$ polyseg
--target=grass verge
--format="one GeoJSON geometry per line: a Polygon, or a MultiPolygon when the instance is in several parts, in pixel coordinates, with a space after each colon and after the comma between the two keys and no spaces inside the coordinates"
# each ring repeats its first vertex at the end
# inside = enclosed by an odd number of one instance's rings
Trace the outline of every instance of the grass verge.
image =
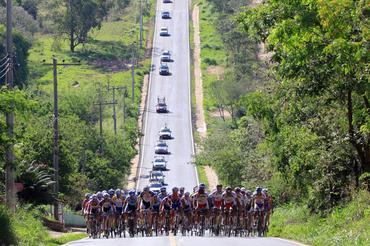
{"type": "Polygon", "coordinates": [[[62,245],[67,243],[73,241],[85,238],[87,235],[84,233],[68,233],[60,237],[56,238],[49,238],[47,241],[46,245],[49,246],[62,245]]]}
{"type": "Polygon", "coordinates": [[[203,183],[207,186],[205,187],[209,187],[208,180],[206,175],[205,168],[203,166],[197,165],[196,168],[197,166],[197,170],[199,179],[199,183],[203,183]]]}
{"type": "Polygon", "coordinates": [[[327,246],[332,245],[370,245],[370,193],[362,191],[358,195],[353,201],[342,207],[338,207],[332,211],[329,215],[323,218],[318,215],[311,215],[307,206],[289,205],[276,209],[271,219],[271,223],[269,236],[281,237],[295,240],[312,245],[323,245],[327,246]]]}

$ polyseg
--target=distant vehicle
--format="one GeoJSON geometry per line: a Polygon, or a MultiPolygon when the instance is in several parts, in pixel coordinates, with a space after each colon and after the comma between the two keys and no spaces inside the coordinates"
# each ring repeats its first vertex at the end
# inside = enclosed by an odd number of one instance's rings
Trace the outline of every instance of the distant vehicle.
{"type": "Polygon", "coordinates": [[[158,97],[157,99],[156,112],[159,113],[166,113],[168,112],[167,105],[165,99],[165,97],[162,98],[158,97]]]}
{"type": "Polygon", "coordinates": [[[152,183],[149,185],[149,187],[150,191],[155,193],[159,193],[162,186],[163,186],[162,183],[156,182],[152,183]]]}
{"type": "Polygon", "coordinates": [[[171,19],[171,16],[169,11],[162,11],[161,15],[162,13],[162,19],[171,19]]]}
{"type": "Polygon", "coordinates": [[[169,154],[168,147],[167,143],[165,141],[161,140],[157,141],[157,142],[155,146],[155,154],[169,154]]]}
{"type": "Polygon", "coordinates": [[[154,160],[152,163],[152,168],[153,170],[166,171],[167,169],[167,161],[166,161],[164,156],[156,156],[155,155],[154,160]]]}
{"type": "Polygon", "coordinates": [[[172,1],[170,0],[163,0],[163,3],[172,3],[172,1]]]}
{"type": "Polygon", "coordinates": [[[162,52],[161,57],[161,62],[170,62],[172,61],[171,57],[171,53],[167,50],[166,50],[162,52]]]}
{"type": "Polygon", "coordinates": [[[165,177],[162,171],[150,171],[149,176],[149,182],[156,182],[162,184],[164,184],[164,177],[165,177]]]}
{"type": "Polygon", "coordinates": [[[159,74],[162,75],[168,75],[170,74],[168,65],[165,63],[161,63],[159,70],[159,74]]]}
{"type": "Polygon", "coordinates": [[[167,27],[161,27],[160,32],[160,36],[169,36],[169,31],[167,27]]]}
{"type": "Polygon", "coordinates": [[[172,132],[167,126],[166,124],[165,126],[160,129],[159,134],[159,139],[164,139],[164,140],[168,139],[172,139],[172,132]]]}

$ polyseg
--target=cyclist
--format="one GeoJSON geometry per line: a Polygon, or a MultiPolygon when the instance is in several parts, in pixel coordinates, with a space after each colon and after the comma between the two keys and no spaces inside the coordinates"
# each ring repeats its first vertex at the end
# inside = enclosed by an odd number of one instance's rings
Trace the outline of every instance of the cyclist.
{"type": "Polygon", "coordinates": [[[185,188],[184,187],[180,187],[179,192],[179,197],[182,198],[183,197],[185,192],[185,188]]]}
{"type": "Polygon", "coordinates": [[[216,188],[210,195],[211,200],[213,207],[213,212],[215,220],[215,222],[213,223],[217,224],[221,223],[219,216],[221,213],[222,206],[223,200],[223,188],[222,184],[218,184],[216,187],[216,188]]]}
{"type": "Polygon", "coordinates": [[[109,194],[107,193],[104,194],[104,198],[100,203],[101,208],[103,215],[102,213],[103,219],[102,228],[105,232],[105,236],[108,237],[109,235],[109,231],[111,228],[113,216],[112,217],[114,210],[114,204],[111,199],[109,194]]]}
{"type": "Polygon", "coordinates": [[[229,186],[227,187],[226,187],[225,191],[223,194],[223,201],[222,210],[224,214],[224,224],[231,224],[233,220],[234,210],[233,212],[233,207],[237,206],[236,205],[236,196],[231,187],[229,186]],[[230,219],[226,220],[227,216],[230,219]]]}
{"type": "MultiPolygon", "coordinates": [[[[168,197],[171,201],[171,227],[173,227],[175,222],[174,220],[175,216],[177,218],[180,207],[180,195],[179,190],[177,187],[173,187],[172,192],[168,197]]],[[[179,221],[176,221],[176,223],[179,223],[179,221]]]]}
{"type": "Polygon", "coordinates": [[[254,211],[255,212],[254,216],[255,226],[257,222],[258,224],[258,220],[257,219],[259,214],[260,216],[261,224],[264,225],[264,205],[266,197],[265,196],[262,191],[262,188],[260,187],[256,187],[256,189],[254,193],[253,194],[253,201],[252,203],[254,211]]]}
{"type": "Polygon", "coordinates": [[[140,217],[144,222],[145,216],[146,218],[148,223],[146,226],[150,227],[149,222],[150,224],[151,218],[151,213],[148,212],[151,210],[152,204],[152,199],[154,195],[150,190],[149,186],[145,186],[147,187],[144,187],[142,192],[141,192],[139,196],[140,210],[140,217]]]}
{"type": "Polygon", "coordinates": [[[158,195],[158,197],[161,201],[166,197],[168,196],[166,189],[166,187],[161,187],[160,192],[158,195]]]}
{"type": "Polygon", "coordinates": [[[92,199],[88,201],[86,205],[87,217],[87,222],[88,232],[91,232],[92,226],[94,222],[100,222],[100,216],[99,218],[100,210],[101,208],[100,203],[97,197],[97,195],[92,195],[91,198],[92,199]]]}
{"type": "Polygon", "coordinates": [[[114,228],[115,227],[120,224],[118,223],[122,218],[123,209],[124,201],[125,200],[120,189],[117,189],[115,192],[115,196],[113,196],[112,200],[114,204],[115,209],[114,226],[115,224],[114,228]]]}
{"type": "Polygon", "coordinates": [[[92,195],[90,193],[86,193],[85,195],[85,199],[82,202],[82,215],[84,216],[86,223],[87,221],[87,206],[90,200],[92,195]]]}
{"type": "Polygon", "coordinates": [[[201,211],[205,213],[205,217],[208,218],[208,212],[209,206],[208,199],[208,195],[205,191],[205,186],[203,183],[199,185],[198,190],[194,195],[193,200],[193,205],[195,212],[195,223],[199,223],[200,215],[201,211]]]}
{"type": "Polygon", "coordinates": [[[155,226],[154,229],[160,230],[161,226],[159,214],[160,210],[161,201],[158,194],[155,194],[152,199],[151,214],[152,215],[151,218],[150,224],[155,226]],[[156,222],[156,224],[153,223],[156,222]]]}
{"type": "Polygon", "coordinates": [[[183,196],[180,201],[181,203],[181,217],[184,218],[183,220],[182,218],[183,223],[185,221],[187,221],[186,225],[184,225],[188,227],[186,228],[189,229],[189,225],[193,224],[192,223],[192,203],[191,199],[190,194],[189,192],[185,192],[183,196]],[[186,216],[187,220],[185,220],[185,218],[186,216]]]}
{"type": "Polygon", "coordinates": [[[170,198],[170,196],[167,196],[162,199],[160,207],[161,214],[163,218],[164,223],[163,224],[165,230],[167,235],[168,235],[170,229],[171,223],[171,215],[172,201],[170,198]]]}

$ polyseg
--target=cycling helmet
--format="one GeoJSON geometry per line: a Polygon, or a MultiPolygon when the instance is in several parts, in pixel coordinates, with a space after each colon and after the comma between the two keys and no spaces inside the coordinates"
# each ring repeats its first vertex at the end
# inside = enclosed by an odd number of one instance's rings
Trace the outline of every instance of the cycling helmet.
{"type": "Polygon", "coordinates": [[[92,195],[91,199],[92,197],[92,200],[96,200],[97,199],[97,195],[93,194],[95,195],[92,195]]]}
{"type": "Polygon", "coordinates": [[[178,192],[178,188],[177,187],[173,187],[172,190],[174,192],[178,192]]]}
{"type": "Polygon", "coordinates": [[[101,191],[97,192],[97,196],[98,198],[102,198],[103,196],[103,192],[99,192],[101,191]]]}
{"type": "Polygon", "coordinates": [[[162,192],[166,192],[166,187],[161,187],[160,190],[162,192]]]}
{"type": "Polygon", "coordinates": [[[199,189],[205,189],[205,187],[206,187],[204,183],[200,183],[202,184],[199,184],[199,189]]]}
{"type": "Polygon", "coordinates": [[[261,193],[262,189],[261,187],[256,187],[256,191],[257,193],[261,193]]]}
{"type": "Polygon", "coordinates": [[[130,196],[136,195],[134,194],[136,193],[135,190],[130,190],[129,193],[130,196]]]}
{"type": "Polygon", "coordinates": [[[150,187],[149,186],[145,186],[143,189],[144,192],[148,192],[150,189],[150,187]]]}
{"type": "Polygon", "coordinates": [[[246,190],[246,195],[251,196],[252,194],[253,193],[249,190],[246,190]]]}
{"type": "Polygon", "coordinates": [[[114,189],[110,189],[108,192],[109,195],[114,195],[115,194],[115,190],[114,189]]]}
{"type": "Polygon", "coordinates": [[[241,190],[243,192],[247,191],[246,190],[246,188],[242,187],[241,190]]]}
{"type": "Polygon", "coordinates": [[[121,195],[121,190],[119,189],[118,188],[115,192],[116,195],[121,195]]]}
{"type": "Polygon", "coordinates": [[[267,188],[263,188],[262,190],[264,193],[268,193],[268,189],[267,188]]]}
{"type": "Polygon", "coordinates": [[[217,184],[216,187],[217,188],[221,187],[222,189],[223,185],[221,184],[217,184]]]}
{"type": "Polygon", "coordinates": [[[186,192],[184,193],[185,197],[189,197],[190,195],[190,193],[188,192],[186,192]]]}
{"type": "Polygon", "coordinates": [[[88,199],[92,196],[91,195],[90,193],[86,193],[85,196],[86,199],[88,199]]]}
{"type": "Polygon", "coordinates": [[[232,191],[232,188],[229,186],[227,186],[226,189],[226,191],[230,191],[228,192],[232,191]]]}
{"type": "Polygon", "coordinates": [[[235,190],[235,192],[241,192],[241,189],[238,187],[236,187],[235,190]]]}
{"type": "Polygon", "coordinates": [[[103,194],[108,192],[105,190],[102,191],[103,194]]]}
{"type": "Polygon", "coordinates": [[[184,192],[185,190],[185,188],[184,187],[180,187],[179,191],[180,189],[180,192],[184,192]]]}
{"type": "Polygon", "coordinates": [[[104,196],[104,198],[109,198],[109,194],[107,193],[105,193],[104,196]]]}

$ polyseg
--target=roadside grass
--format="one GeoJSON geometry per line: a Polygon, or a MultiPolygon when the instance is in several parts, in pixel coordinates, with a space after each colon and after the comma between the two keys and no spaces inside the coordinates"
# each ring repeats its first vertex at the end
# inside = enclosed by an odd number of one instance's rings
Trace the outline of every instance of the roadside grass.
{"type": "Polygon", "coordinates": [[[304,205],[288,205],[283,207],[277,208],[271,218],[271,223],[269,236],[273,236],[292,239],[312,245],[323,245],[327,246],[332,245],[370,245],[370,193],[361,190],[356,198],[345,206],[336,208],[326,217],[321,217],[317,215],[310,214],[309,209],[304,205]]]}
{"type": "Polygon", "coordinates": [[[225,52],[221,38],[221,34],[216,30],[216,24],[217,17],[215,11],[212,10],[212,5],[206,0],[199,0],[200,16],[200,27],[201,49],[201,64],[202,74],[204,93],[204,106],[207,113],[214,108],[215,102],[210,91],[210,87],[211,83],[219,79],[217,75],[209,73],[207,70],[210,66],[217,66],[226,67],[226,56],[225,52]]]}
{"type": "Polygon", "coordinates": [[[199,183],[203,183],[207,186],[205,187],[209,187],[209,185],[205,170],[204,166],[197,165],[196,167],[197,169],[199,179],[199,183]]]}
{"type": "Polygon", "coordinates": [[[86,233],[68,233],[60,237],[56,238],[49,238],[46,243],[47,246],[49,246],[62,245],[67,243],[73,241],[79,240],[87,237],[86,233]]]}

